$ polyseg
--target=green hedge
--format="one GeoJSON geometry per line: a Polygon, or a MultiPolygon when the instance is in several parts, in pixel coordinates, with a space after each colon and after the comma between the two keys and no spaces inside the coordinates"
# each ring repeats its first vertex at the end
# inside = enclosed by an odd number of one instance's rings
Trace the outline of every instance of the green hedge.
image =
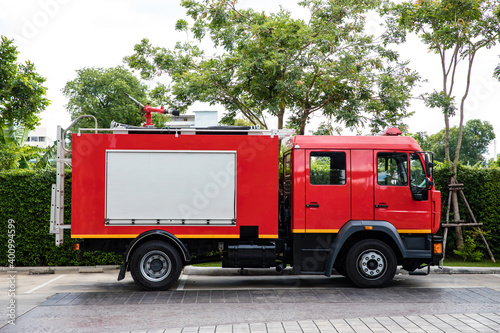
{"type": "MultiPolygon", "coordinates": [[[[73,245],[76,240],[71,239],[68,231],[66,231],[64,245],[60,247],[55,246],[55,236],[49,233],[51,186],[55,181],[55,170],[42,171],[14,170],[0,173],[0,245],[0,266],[8,266],[8,232],[9,220],[15,221],[15,266],[90,265],[121,264],[121,256],[109,253],[95,252],[86,252],[81,257],[79,252],[73,250],[73,245]]],[[[464,192],[477,220],[484,223],[483,228],[486,233],[486,237],[495,257],[500,258],[500,168],[479,168],[460,166],[458,172],[458,180],[466,185],[464,192]]],[[[448,195],[446,187],[450,174],[444,166],[435,167],[435,179],[437,188],[442,191],[443,221],[446,211],[446,202],[448,195]]],[[[65,195],[65,221],[70,222],[71,202],[71,172],[67,171],[65,195]]],[[[448,240],[447,253],[452,255],[454,247],[453,228],[448,240]]],[[[476,238],[476,243],[479,249],[486,253],[480,239],[476,238]]],[[[465,227],[465,233],[471,235],[474,228],[465,227]]],[[[461,205],[462,218],[467,216],[465,208],[461,205]]]]}
{"type": "MultiPolygon", "coordinates": [[[[459,182],[464,184],[464,193],[469,204],[477,221],[483,223],[482,230],[485,231],[485,237],[496,259],[500,259],[500,168],[490,168],[472,167],[459,165],[457,174],[457,178],[459,182]]],[[[442,220],[444,221],[447,208],[448,193],[446,186],[451,175],[444,165],[439,165],[435,170],[434,177],[437,189],[442,190],[442,220]]],[[[482,240],[475,233],[473,227],[463,227],[464,235],[469,235],[473,237],[477,246],[484,254],[484,259],[489,258],[482,240]]],[[[447,254],[452,254],[455,247],[455,241],[454,228],[450,228],[449,236],[447,244],[447,254]]],[[[461,219],[472,222],[462,200],[459,198],[461,219]]],[[[451,208],[450,217],[450,221],[453,221],[452,210],[451,208]]]]}
{"type": "MultiPolygon", "coordinates": [[[[9,220],[14,222],[9,223],[15,226],[15,266],[47,266],[119,264],[122,258],[114,254],[98,252],[89,252],[82,255],[73,249],[75,240],[70,238],[69,230],[66,230],[64,245],[59,247],[55,247],[55,236],[49,233],[50,208],[51,200],[51,187],[56,178],[54,170],[45,171],[13,170],[0,173],[0,196],[1,200],[0,211],[0,254],[0,266],[9,266],[8,258],[9,220]]],[[[65,190],[65,221],[69,222],[71,213],[71,172],[68,171],[65,190]]]]}

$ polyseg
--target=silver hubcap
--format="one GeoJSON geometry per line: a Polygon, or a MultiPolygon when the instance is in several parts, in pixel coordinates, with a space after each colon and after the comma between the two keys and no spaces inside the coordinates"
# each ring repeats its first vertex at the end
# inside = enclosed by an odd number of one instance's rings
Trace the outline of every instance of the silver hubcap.
{"type": "Polygon", "coordinates": [[[170,274],[172,265],[169,257],[163,252],[156,250],[147,253],[142,259],[140,265],[141,274],[148,280],[154,282],[158,282],[164,280],[170,274]]]}
{"type": "Polygon", "coordinates": [[[358,271],[365,277],[371,279],[377,279],[381,277],[384,273],[386,269],[386,259],[383,254],[376,250],[371,249],[363,252],[358,258],[358,271]]]}

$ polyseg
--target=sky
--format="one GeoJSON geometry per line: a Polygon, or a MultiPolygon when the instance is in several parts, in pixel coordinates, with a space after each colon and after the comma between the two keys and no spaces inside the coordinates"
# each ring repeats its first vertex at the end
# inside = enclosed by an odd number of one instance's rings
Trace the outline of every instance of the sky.
{"type": "MultiPolygon", "coordinates": [[[[42,115],[41,125],[48,128],[49,135],[54,140],[57,124],[66,127],[72,122],[65,108],[67,101],[61,91],[67,82],[76,78],[76,70],[86,67],[113,67],[124,64],[123,57],[133,54],[133,47],[143,38],[147,38],[156,46],[171,48],[178,41],[186,41],[188,37],[185,32],[176,32],[174,27],[177,20],[185,17],[185,9],[180,6],[180,0],[135,0],[131,1],[115,0],[24,0],[18,1],[0,0],[0,34],[14,39],[19,52],[19,62],[29,60],[35,64],[37,72],[46,78],[47,96],[52,103],[42,115]]],[[[493,70],[500,61],[500,45],[478,52],[473,69],[472,84],[466,104],[464,120],[477,119],[491,122],[498,138],[500,135],[500,83],[491,77],[493,70]]],[[[397,47],[402,59],[409,59],[411,68],[417,70],[424,80],[414,92],[415,96],[441,88],[442,82],[438,56],[430,52],[415,36],[403,45],[397,47]]],[[[429,109],[416,98],[409,109],[416,112],[407,122],[411,132],[423,131],[433,135],[445,127],[443,117],[439,109],[429,109]]],[[[257,11],[276,12],[281,6],[291,11],[294,17],[307,19],[308,11],[300,7],[292,0],[239,0],[239,7],[253,7],[257,11]]],[[[380,19],[374,15],[367,17],[367,30],[377,36],[383,32],[380,19]]],[[[223,107],[204,104],[195,104],[188,113],[199,110],[217,110],[221,117],[223,107]]],[[[460,97],[464,87],[465,73],[461,71],[456,91],[460,97]]],[[[320,120],[317,116],[308,126],[308,130],[314,130],[320,120]]],[[[493,156],[496,145],[491,144],[488,156],[493,156]]],[[[451,126],[458,125],[458,116],[452,119],[451,126]]],[[[202,46],[209,52],[213,52],[208,43],[202,46]]]]}

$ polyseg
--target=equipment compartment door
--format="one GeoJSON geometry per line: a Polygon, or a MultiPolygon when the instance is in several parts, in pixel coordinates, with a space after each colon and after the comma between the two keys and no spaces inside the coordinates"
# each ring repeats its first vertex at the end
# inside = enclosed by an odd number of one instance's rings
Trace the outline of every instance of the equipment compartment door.
{"type": "Polygon", "coordinates": [[[306,232],[311,233],[322,233],[337,232],[351,217],[351,195],[350,190],[351,186],[350,173],[350,150],[341,151],[307,150],[306,157],[306,198],[305,202],[306,210],[306,232]]]}
{"type": "MultiPolygon", "coordinates": [[[[394,225],[400,233],[430,233],[431,223],[430,200],[418,201],[413,200],[409,185],[422,180],[414,176],[414,169],[410,174],[409,155],[407,152],[384,151],[375,151],[375,164],[376,168],[374,192],[375,220],[387,221],[394,225]]],[[[415,170],[414,160],[412,158],[411,164],[415,170]]]]}
{"type": "Polygon", "coordinates": [[[144,150],[106,150],[106,224],[113,225],[234,225],[236,217],[236,151],[182,151],[144,150]]]}

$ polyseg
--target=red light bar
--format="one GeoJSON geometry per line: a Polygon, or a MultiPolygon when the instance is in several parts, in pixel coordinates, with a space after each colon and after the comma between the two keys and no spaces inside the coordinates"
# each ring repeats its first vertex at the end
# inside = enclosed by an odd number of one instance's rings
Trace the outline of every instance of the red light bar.
{"type": "Polygon", "coordinates": [[[398,136],[402,134],[402,133],[399,129],[394,127],[395,128],[391,128],[387,129],[385,133],[384,134],[384,135],[391,136],[398,136]]]}

